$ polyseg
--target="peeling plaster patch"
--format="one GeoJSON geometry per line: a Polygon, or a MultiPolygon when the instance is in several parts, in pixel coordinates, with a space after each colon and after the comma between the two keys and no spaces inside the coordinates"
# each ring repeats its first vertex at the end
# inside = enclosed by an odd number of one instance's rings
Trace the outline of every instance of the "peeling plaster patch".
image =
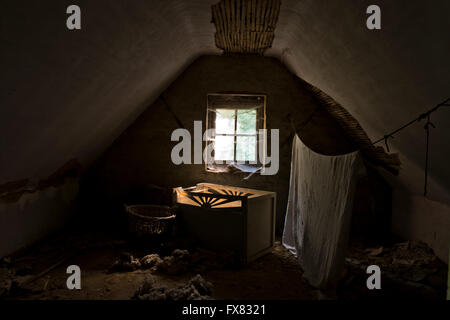
{"type": "Polygon", "coordinates": [[[68,177],[78,177],[81,171],[81,165],[77,159],[71,159],[47,178],[39,181],[35,181],[31,179],[24,179],[10,182],[0,185],[0,204],[2,201],[9,203],[19,201],[24,194],[28,194],[47,189],[50,187],[55,187],[63,185],[68,177]]]}
{"type": "Polygon", "coordinates": [[[79,189],[79,178],[81,171],[81,165],[75,158],[66,163],[47,178],[42,180],[24,179],[10,182],[0,185],[0,257],[9,254],[34,242],[63,226],[71,214],[74,202],[77,197],[79,189]]]}
{"type": "Polygon", "coordinates": [[[62,201],[62,204],[69,206],[73,203],[78,193],[79,187],[78,178],[69,178],[62,186],[54,187],[49,187],[43,190],[23,194],[21,198],[17,202],[18,205],[21,211],[24,211],[27,207],[31,207],[34,203],[39,201],[42,199],[48,200],[57,199],[62,201]]]}
{"type": "Polygon", "coordinates": [[[10,254],[38,240],[61,227],[65,224],[72,213],[72,207],[78,194],[79,186],[79,178],[66,178],[64,185],[48,187],[44,190],[38,190],[32,193],[24,193],[17,202],[0,203],[0,257],[10,254]]]}

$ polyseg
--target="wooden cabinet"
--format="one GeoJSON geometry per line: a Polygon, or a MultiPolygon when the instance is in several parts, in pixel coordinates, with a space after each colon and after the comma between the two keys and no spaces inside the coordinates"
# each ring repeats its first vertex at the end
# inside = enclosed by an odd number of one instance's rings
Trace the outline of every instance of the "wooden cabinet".
{"type": "Polygon", "coordinates": [[[203,247],[218,250],[231,250],[236,252],[243,263],[249,262],[271,251],[275,239],[276,193],[265,191],[205,183],[199,183],[195,187],[185,188],[175,188],[179,220],[183,228],[193,237],[198,240],[203,247]]]}

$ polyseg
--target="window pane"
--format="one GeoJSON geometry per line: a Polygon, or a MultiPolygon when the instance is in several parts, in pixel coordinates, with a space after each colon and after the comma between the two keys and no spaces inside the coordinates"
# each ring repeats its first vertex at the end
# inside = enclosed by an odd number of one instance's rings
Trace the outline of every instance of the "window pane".
{"type": "Polygon", "coordinates": [[[238,110],[237,119],[237,133],[254,134],[256,133],[256,117],[257,113],[255,109],[240,109],[242,110],[238,110]]]}
{"type": "Polygon", "coordinates": [[[232,136],[216,136],[215,139],[214,149],[215,153],[215,160],[234,160],[234,137],[232,136]]]}
{"type": "Polygon", "coordinates": [[[235,110],[231,109],[216,109],[216,133],[221,134],[234,134],[235,126],[235,110]]]}
{"type": "Polygon", "coordinates": [[[236,156],[236,160],[239,161],[256,161],[256,137],[254,136],[237,136],[236,156]]]}

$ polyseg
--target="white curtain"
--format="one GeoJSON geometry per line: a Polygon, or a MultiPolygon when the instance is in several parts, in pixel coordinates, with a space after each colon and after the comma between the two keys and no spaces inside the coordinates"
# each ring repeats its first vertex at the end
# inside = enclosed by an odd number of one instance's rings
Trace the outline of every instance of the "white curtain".
{"type": "Polygon", "coordinates": [[[334,287],[342,272],[351,220],[354,189],[356,180],[364,171],[359,151],[339,156],[327,156],[316,153],[303,144],[299,137],[295,134],[292,150],[290,184],[290,188],[282,242],[285,247],[298,257],[304,272],[304,276],[312,286],[322,289],[334,287]]]}

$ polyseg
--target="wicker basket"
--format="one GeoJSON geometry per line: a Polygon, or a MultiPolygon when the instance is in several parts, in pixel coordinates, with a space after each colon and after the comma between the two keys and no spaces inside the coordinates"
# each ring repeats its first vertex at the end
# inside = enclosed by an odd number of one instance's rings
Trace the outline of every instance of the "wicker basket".
{"type": "Polygon", "coordinates": [[[167,206],[151,205],[135,205],[129,206],[125,205],[125,209],[128,215],[128,219],[129,231],[137,236],[154,235],[164,235],[170,233],[175,219],[175,214],[173,214],[173,209],[167,206]]]}

